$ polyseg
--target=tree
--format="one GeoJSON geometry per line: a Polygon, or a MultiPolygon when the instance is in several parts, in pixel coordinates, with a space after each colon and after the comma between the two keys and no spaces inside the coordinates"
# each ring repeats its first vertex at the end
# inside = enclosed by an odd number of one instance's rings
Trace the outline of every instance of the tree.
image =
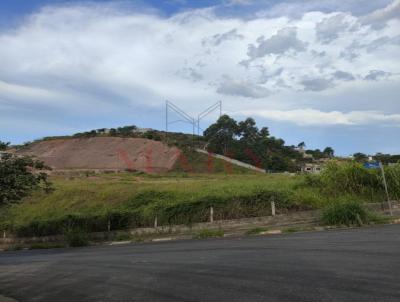
{"type": "Polygon", "coordinates": [[[323,152],[323,153],[326,157],[333,158],[334,156],[334,149],[330,147],[326,147],[323,152]]]}
{"type": "Polygon", "coordinates": [[[298,144],[298,148],[303,149],[307,146],[306,145],[305,142],[301,142],[298,144]]]}
{"type": "Polygon", "coordinates": [[[0,141],[0,151],[3,151],[7,149],[10,143],[8,141],[7,143],[0,141]]]}
{"type": "Polygon", "coordinates": [[[358,152],[359,153],[354,153],[353,156],[355,160],[355,161],[360,162],[364,162],[368,160],[368,156],[366,154],[358,152]]]}
{"type": "Polygon", "coordinates": [[[241,140],[248,143],[251,141],[257,141],[259,132],[255,122],[253,118],[248,118],[244,121],[239,122],[238,127],[238,131],[237,133],[241,140]]]}
{"type": "Polygon", "coordinates": [[[48,180],[48,175],[43,171],[50,170],[50,167],[45,166],[43,162],[35,160],[29,157],[20,157],[10,154],[5,154],[0,161],[0,206],[6,205],[20,201],[22,198],[27,196],[37,189],[43,189],[47,192],[52,190],[51,184],[48,180]]]}
{"type": "Polygon", "coordinates": [[[208,143],[207,150],[216,153],[223,154],[227,152],[236,159],[253,165],[260,166],[267,170],[278,171],[296,171],[296,161],[302,158],[301,154],[292,148],[285,145],[285,141],[281,139],[271,136],[267,127],[258,128],[254,119],[248,118],[243,121],[238,122],[227,115],[224,115],[215,123],[209,126],[204,132],[204,136],[208,143]]]}
{"type": "Polygon", "coordinates": [[[217,121],[217,122],[209,126],[204,132],[204,136],[208,142],[208,148],[213,152],[222,154],[226,153],[228,149],[232,147],[235,141],[234,139],[239,131],[238,125],[236,121],[227,115],[222,115],[217,121]]]}

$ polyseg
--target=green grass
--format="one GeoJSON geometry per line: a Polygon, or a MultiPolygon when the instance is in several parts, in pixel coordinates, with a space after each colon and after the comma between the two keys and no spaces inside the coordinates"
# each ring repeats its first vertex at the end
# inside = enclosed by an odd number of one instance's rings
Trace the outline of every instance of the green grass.
{"type": "Polygon", "coordinates": [[[79,228],[88,232],[99,231],[107,231],[109,226],[114,230],[119,230],[140,227],[153,227],[156,215],[159,225],[188,224],[209,221],[209,208],[214,207],[214,220],[231,219],[247,217],[267,216],[271,214],[270,201],[274,199],[278,213],[307,209],[323,208],[327,205],[339,200],[355,200],[361,203],[365,197],[361,195],[351,195],[347,193],[339,196],[333,196],[325,193],[317,187],[305,184],[305,177],[281,174],[238,174],[216,173],[212,174],[175,172],[166,174],[149,175],[141,173],[114,173],[90,174],[77,172],[73,175],[55,175],[51,177],[55,190],[49,194],[39,192],[6,209],[0,209],[0,227],[19,236],[39,236],[63,233],[66,228],[79,228]]]}
{"type": "Polygon", "coordinates": [[[194,233],[193,238],[196,239],[197,239],[216,238],[225,236],[224,235],[224,231],[221,229],[203,229],[194,233]]]}
{"type": "Polygon", "coordinates": [[[334,203],[326,207],[323,211],[322,216],[322,220],[324,224],[331,225],[348,225],[346,226],[355,225],[361,225],[369,222],[369,213],[360,203],[356,202],[348,202],[344,203],[340,202],[338,203],[334,203]]]}
{"type": "Polygon", "coordinates": [[[289,227],[285,228],[281,230],[283,234],[284,233],[294,233],[302,230],[300,229],[302,228],[292,227],[289,227]]]}
{"type": "Polygon", "coordinates": [[[246,235],[255,235],[268,231],[268,228],[262,227],[255,227],[251,229],[250,228],[247,232],[246,230],[246,235]]]}
{"type": "Polygon", "coordinates": [[[63,248],[67,247],[67,244],[63,243],[55,242],[38,242],[30,244],[29,249],[50,249],[59,248],[63,248]]]}

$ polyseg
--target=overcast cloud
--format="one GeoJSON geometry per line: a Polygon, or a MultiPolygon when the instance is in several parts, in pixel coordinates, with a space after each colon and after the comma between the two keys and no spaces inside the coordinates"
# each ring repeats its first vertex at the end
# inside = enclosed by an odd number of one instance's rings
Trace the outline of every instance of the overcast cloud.
{"type": "MultiPolygon", "coordinates": [[[[232,7],[251,6],[252,1],[225,2],[219,6],[199,9],[190,9],[165,16],[155,9],[125,10],[118,4],[73,4],[66,6],[47,6],[32,14],[15,27],[2,29],[0,33],[0,120],[1,134],[14,142],[50,133],[53,126],[60,133],[78,130],[120,125],[128,121],[150,127],[161,125],[163,101],[167,98],[195,114],[219,99],[223,100],[225,112],[239,116],[250,115],[258,117],[265,126],[270,121],[294,124],[298,127],[316,125],[334,131],[336,125],[347,126],[350,132],[353,127],[363,127],[367,132],[374,127],[400,127],[400,106],[398,96],[400,92],[400,39],[399,0],[391,1],[377,1],[367,12],[342,8],[331,1],[307,2],[308,9],[293,14],[300,2],[290,1],[265,9],[257,3],[257,10],[243,17],[238,13],[227,15],[221,14],[221,6],[232,7]],[[383,90],[385,95],[373,97],[383,90]]],[[[379,146],[375,145],[369,149],[377,151],[379,146]]],[[[343,147],[342,152],[350,152],[349,148],[343,147]]],[[[354,1],[354,7],[361,2],[354,1]]]]}

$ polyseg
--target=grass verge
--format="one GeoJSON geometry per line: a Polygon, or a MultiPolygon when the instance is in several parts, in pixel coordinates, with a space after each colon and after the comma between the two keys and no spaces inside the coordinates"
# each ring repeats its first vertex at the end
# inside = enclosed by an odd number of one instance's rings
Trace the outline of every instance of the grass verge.
{"type": "Polygon", "coordinates": [[[194,239],[201,239],[212,238],[223,237],[224,235],[224,231],[221,229],[204,229],[197,231],[193,236],[194,239]]]}

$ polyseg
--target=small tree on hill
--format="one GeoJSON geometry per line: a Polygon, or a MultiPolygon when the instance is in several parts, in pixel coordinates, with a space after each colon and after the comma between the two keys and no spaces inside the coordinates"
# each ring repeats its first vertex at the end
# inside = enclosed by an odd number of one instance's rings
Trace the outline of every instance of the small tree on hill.
{"type": "Polygon", "coordinates": [[[330,147],[326,147],[323,152],[323,153],[326,157],[333,158],[334,156],[334,149],[330,147]]]}
{"type": "Polygon", "coordinates": [[[358,162],[364,162],[368,160],[368,156],[366,154],[358,152],[358,153],[353,154],[354,160],[358,162]]]}
{"type": "Polygon", "coordinates": [[[43,171],[51,169],[41,162],[28,157],[20,157],[10,154],[4,154],[0,161],[0,206],[6,205],[20,201],[22,198],[27,196],[33,192],[33,191],[41,188],[48,192],[52,190],[51,184],[48,180],[48,175],[43,171]]]}
{"type": "Polygon", "coordinates": [[[10,143],[9,142],[7,143],[0,141],[0,151],[3,151],[7,149],[10,143]]]}

